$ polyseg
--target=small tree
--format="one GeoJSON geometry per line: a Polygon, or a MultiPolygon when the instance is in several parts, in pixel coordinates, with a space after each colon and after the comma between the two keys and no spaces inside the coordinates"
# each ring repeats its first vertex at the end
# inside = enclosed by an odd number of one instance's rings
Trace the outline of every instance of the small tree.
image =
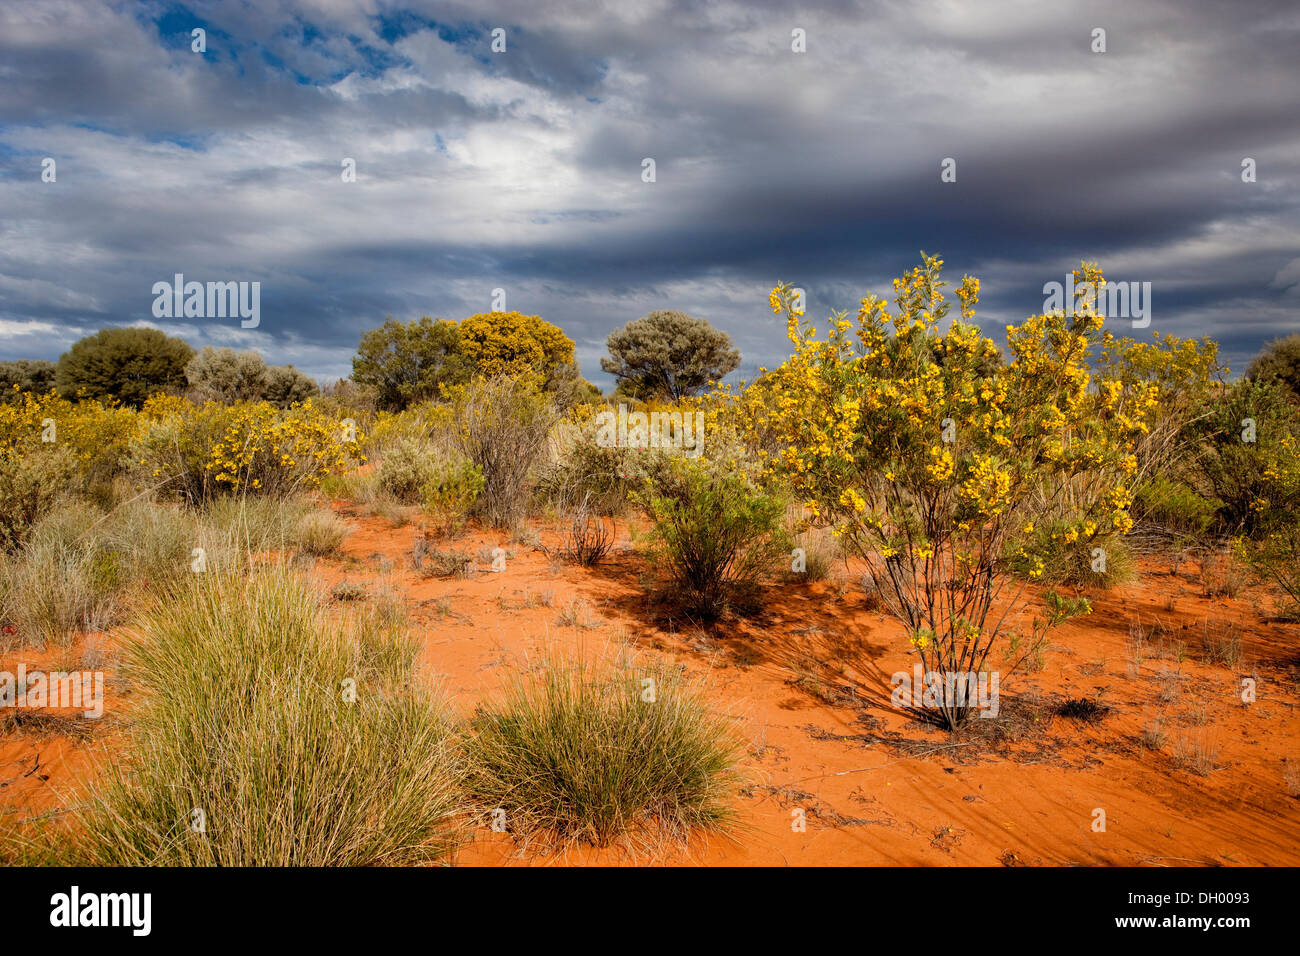
{"type": "Polygon", "coordinates": [[[616,376],[619,390],[630,397],[641,399],[664,398],[674,401],[696,394],[711,382],[717,381],[738,367],[741,356],[726,333],[714,328],[706,321],[673,310],[656,310],[610,334],[606,342],[611,357],[602,359],[602,369],[616,376]]]}
{"type": "Polygon", "coordinates": [[[539,377],[546,391],[554,391],[562,386],[568,387],[580,378],[574,359],[575,343],[556,326],[535,315],[527,315],[512,311],[482,313],[470,316],[459,323],[459,349],[472,374],[488,377],[531,374],[539,377]]]}
{"type": "Polygon", "coordinates": [[[424,316],[417,322],[402,322],[389,318],[381,327],[364,332],[353,362],[352,379],[359,385],[373,388],[378,404],[386,410],[399,411],[412,404],[438,397],[440,385],[464,381],[465,367],[459,352],[460,333],[455,322],[424,316]]]}
{"type": "Polygon", "coordinates": [[[194,355],[194,350],[182,340],[151,328],[123,327],[104,329],[75,343],[59,360],[55,376],[58,390],[65,397],[75,397],[78,393],[95,400],[115,400],[138,408],[152,395],[171,389],[180,389],[186,386],[185,368],[194,355]]]}

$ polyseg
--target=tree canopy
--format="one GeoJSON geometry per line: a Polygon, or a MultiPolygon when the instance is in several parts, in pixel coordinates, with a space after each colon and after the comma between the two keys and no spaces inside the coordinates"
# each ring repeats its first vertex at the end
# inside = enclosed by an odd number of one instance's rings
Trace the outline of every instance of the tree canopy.
{"type": "Polygon", "coordinates": [[[710,383],[720,379],[739,366],[740,356],[729,335],[712,327],[707,321],[673,310],[656,310],[610,334],[606,343],[611,356],[602,360],[602,369],[616,376],[619,392],[640,399],[663,398],[674,400],[696,394],[710,383]]]}
{"type": "Polygon", "coordinates": [[[55,374],[55,386],[64,397],[71,398],[79,394],[91,399],[116,401],[139,408],[150,395],[172,389],[180,389],[186,386],[185,368],[195,353],[185,341],[151,328],[119,327],[101,330],[76,342],[59,360],[55,374]]]}

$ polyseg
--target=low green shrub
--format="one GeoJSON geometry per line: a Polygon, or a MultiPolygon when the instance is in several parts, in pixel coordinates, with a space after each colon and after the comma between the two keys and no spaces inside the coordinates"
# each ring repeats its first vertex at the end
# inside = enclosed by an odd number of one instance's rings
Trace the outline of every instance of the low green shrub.
{"type": "Polygon", "coordinates": [[[744,471],[698,459],[678,458],[637,497],[654,523],[654,534],[662,562],[672,576],[671,595],[686,612],[706,620],[716,619],[729,609],[742,610],[752,605],[761,579],[775,568],[776,559],[790,555],[790,540],[783,526],[785,502],[757,488],[744,471]]]}
{"type": "Polygon", "coordinates": [[[435,530],[442,534],[455,534],[463,528],[485,485],[485,479],[479,466],[463,458],[448,455],[435,457],[431,463],[427,476],[421,488],[422,505],[435,530]]]}

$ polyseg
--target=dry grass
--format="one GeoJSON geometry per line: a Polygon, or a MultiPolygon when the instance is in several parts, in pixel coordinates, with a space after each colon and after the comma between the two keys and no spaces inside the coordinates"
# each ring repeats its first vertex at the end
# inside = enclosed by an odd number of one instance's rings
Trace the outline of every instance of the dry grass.
{"type": "Polygon", "coordinates": [[[308,513],[299,520],[296,531],[297,544],[301,551],[312,556],[325,556],[335,553],[350,532],[349,526],[329,511],[317,510],[308,513]]]}
{"type": "Polygon", "coordinates": [[[1207,618],[1203,623],[1200,636],[1203,660],[1207,663],[1225,666],[1234,670],[1242,660],[1242,642],[1240,633],[1233,623],[1222,621],[1212,621],[1207,618]]]}
{"type": "Polygon", "coordinates": [[[90,865],[355,866],[439,859],[456,843],[460,772],[453,732],[435,693],[420,684],[415,667],[417,644],[387,603],[342,621],[328,617],[314,588],[278,564],[243,578],[229,573],[198,576],[147,614],[140,628],[125,635],[123,671],[139,692],[126,763],[112,765],[77,812],[86,830],[79,850],[90,865]]]}
{"type": "Polygon", "coordinates": [[[1174,760],[1177,765],[1200,776],[1207,776],[1216,769],[1219,748],[1205,732],[1192,737],[1182,737],[1175,744],[1174,760]]]}
{"type": "Polygon", "coordinates": [[[730,800],[740,781],[737,768],[745,748],[732,720],[712,713],[701,685],[685,678],[680,670],[661,663],[638,666],[627,661],[546,660],[532,677],[517,676],[498,701],[488,703],[474,720],[468,744],[469,786],[485,816],[493,814],[514,834],[562,844],[579,841],[602,846],[618,841],[635,849],[653,848],[665,841],[685,842],[698,830],[724,831],[735,822],[730,800]]]}
{"type": "Polygon", "coordinates": [[[1229,555],[1221,552],[1212,552],[1205,555],[1200,563],[1199,572],[1199,580],[1204,596],[1212,598],[1219,597],[1235,599],[1249,582],[1249,571],[1229,555]]]}

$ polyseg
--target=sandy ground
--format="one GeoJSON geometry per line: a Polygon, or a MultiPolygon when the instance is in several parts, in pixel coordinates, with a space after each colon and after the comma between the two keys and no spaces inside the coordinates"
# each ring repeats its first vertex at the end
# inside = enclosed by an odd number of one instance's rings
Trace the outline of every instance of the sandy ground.
{"type": "MultiPolygon", "coordinates": [[[[466,715],[511,672],[546,653],[628,646],[646,654],[662,654],[706,678],[717,709],[736,718],[752,748],[746,767],[751,783],[735,796],[743,826],[732,841],[715,838],[646,859],[620,849],[578,848],[544,857],[484,828],[457,857],[462,865],[517,865],[665,863],[711,865],[1297,865],[1300,854],[1300,626],[1268,620],[1269,595],[1249,588],[1233,600],[1203,597],[1195,564],[1145,560],[1137,584],[1089,594],[1094,611],[1054,630],[1042,670],[1018,674],[1001,684],[1001,715],[955,738],[890,704],[890,674],[912,670],[915,657],[898,622],[871,606],[857,584],[777,584],[768,590],[762,615],[707,630],[664,619],[645,597],[646,559],[632,552],[628,523],[619,521],[617,551],[595,569],[573,568],[492,532],[470,529],[455,544],[472,553],[499,546],[507,549],[506,570],[492,573],[486,560],[470,578],[428,578],[411,570],[409,557],[416,534],[337,501],[333,507],[354,529],[337,557],[317,561],[314,572],[331,587],[344,580],[372,587],[383,577],[405,595],[414,625],[424,637],[424,661],[466,715]],[[1244,656],[1235,668],[1204,663],[1200,637],[1206,625],[1240,632],[1244,656]],[[1058,705],[1083,697],[1109,708],[1095,724],[1059,716],[1058,705]],[[1157,722],[1165,739],[1159,751],[1144,744],[1144,731],[1157,722]],[[1130,635],[1137,626],[1150,636],[1135,654],[1130,635]],[[1255,681],[1255,702],[1242,701],[1243,679],[1255,681]]],[[[0,813],[13,819],[60,809],[71,786],[93,772],[95,753],[111,756],[129,703],[110,678],[105,719],[8,728],[0,733],[0,813]]],[[[0,655],[0,669],[76,667],[85,642],[69,650],[0,655]]]]}

